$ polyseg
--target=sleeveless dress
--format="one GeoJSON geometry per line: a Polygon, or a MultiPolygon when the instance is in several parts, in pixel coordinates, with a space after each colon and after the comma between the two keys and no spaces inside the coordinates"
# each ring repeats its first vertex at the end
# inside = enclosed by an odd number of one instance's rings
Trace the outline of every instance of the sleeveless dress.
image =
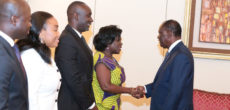
{"type": "Polygon", "coordinates": [[[119,110],[120,108],[121,101],[120,100],[120,95],[122,94],[115,94],[106,92],[101,89],[98,81],[97,78],[96,74],[95,67],[98,63],[102,63],[110,70],[111,78],[111,83],[120,87],[125,80],[125,76],[124,69],[120,66],[119,65],[115,59],[114,57],[113,60],[112,60],[105,56],[104,55],[102,52],[96,52],[94,56],[94,65],[93,78],[92,85],[95,99],[97,108],[100,110],[119,110]]]}

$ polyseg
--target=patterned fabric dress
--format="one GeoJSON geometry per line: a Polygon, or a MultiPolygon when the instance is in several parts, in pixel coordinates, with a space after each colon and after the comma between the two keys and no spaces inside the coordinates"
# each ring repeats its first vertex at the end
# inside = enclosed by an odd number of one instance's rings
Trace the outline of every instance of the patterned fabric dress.
{"type": "MultiPolygon", "coordinates": [[[[101,89],[98,81],[97,78],[95,69],[94,68],[93,76],[93,80],[92,85],[95,98],[96,104],[99,110],[119,110],[120,108],[120,103],[121,105],[120,99],[120,95],[122,94],[114,94],[106,92],[101,89]]],[[[120,87],[125,80],[125,76],[124,71],[122,67],[118,65],[117,61],[113,58],[113,60],[112,60],[105,56],[104,55],[102,52],[96,52],[94,56],[94,66],[99,63],[103,63],[103,64],[110,69],[111,79],[111,83],[120,87]]]]}

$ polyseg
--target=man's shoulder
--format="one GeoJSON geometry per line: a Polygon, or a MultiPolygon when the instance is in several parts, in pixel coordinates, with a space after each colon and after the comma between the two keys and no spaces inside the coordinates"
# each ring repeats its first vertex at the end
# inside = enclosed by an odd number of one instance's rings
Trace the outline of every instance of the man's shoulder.
{"type": "Polygon", "coordinates": [[[72,33],[67,30],[65,30],[61,33],[60,37],[59,41],[60,39],[60,43],[68,42],[72,42],[76,40],[74,37],[75,37],[72,33]]]}
{"type": "Polygon", "coordinates": [[[191,54],[190,50],[182,43],[184,42],[182,42],[178,44],[177,49],[176,47],[174,53],[181,54],[191,54]]]}
{"type": "Polygon", "coordinates": [[[5,47],[3,43],[2,43],[0,39],[0,52],[5,51],[5,47]]]}
{"type": "Polygon", "coordinates": [[[4,47],[9,46],[10,48],[10,45],[5,39],[0,36],[0,46],[4,47]]]}
{"type": "Polygon", "coordinates": [[[61,34],[60,37],[61,38],[63,38],[68,37],[66,38],[71,37],[73,36],[69,30],[68,29],[64,29],[61,34]]]}
{"type": "Polygon", "coordinates": [[[73,34],[73,33],[68,30],[65,29],[65,31],[64,29],[60,36],[59,41],[58,47],[56,48],[65,47],[72,47],[77,48],[75,47],[79,45],[77,37],[79,37],[73,34]]]}
{"type": "Polygon", "coordinates": [[[176,47],[175,49],[172,53],[171,55],[173,56],[171,58],[175,60],[181,60],[182,58],[189,59],[193,59],[193,56],[190,50],[182,43],[183,44],[178,45],[177,49],[176,47]]]}
{"type": "Polygon", "coordinates": [[[5,73],[3,71],[7,72],[5,71],[10,71],[13,69],[11,68],[15,66],[12,65],[16,65],[16,64],[13,58],[11,57],[13,56],[11,52],[8,51],[10,50],[6,50],[8,49],[4,46],[5,45],[0,42],[0,64],[1,66],[0,67],[1,73],[5,73]]]}
{"type": "MultiPolygon", "coordinates": [[[[10,48],[11,48],[9,44],[5,44],[7,43],[5,41],[1,41],[0,39],[0,57],[3,58],[4,57],[3,61],[4,60],[9,60],[6,58],[8,58],[11,56],[9,55],[13,53],[10,52],[10,48]]],[[[2,61],[1,59],[0,61],[2,61]]]]}
{"type": "Polygon", "coordinates": [[[191,52],[190,52],[188,48],[180,48],[176,53],[174,59],[174,61],[187,62],[187,61],[192,63],[193,61],[193,56],[191,52]]]}
{"type": "Polygon", "coordinates": [[[71,27],[67,28],[67,26],[62,32],[60,36],[60,40],[65,39],[74,39],[78,37],[80,38],[78,34],[75,32],[74,31],[71,27]]]}

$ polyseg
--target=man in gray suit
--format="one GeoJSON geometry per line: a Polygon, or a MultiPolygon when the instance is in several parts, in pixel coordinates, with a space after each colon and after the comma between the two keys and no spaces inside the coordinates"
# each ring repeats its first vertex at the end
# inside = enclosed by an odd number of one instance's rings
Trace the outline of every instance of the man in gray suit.
{"type": "Polygon", "coordinates": [[[17,49],[19,49],[14,44],[14,40],[17,39],[24,39],[27,34],[31,25],[30,22],[30,8],[28,4],[23,0],[0,0],[0,110],[28,110],[28,90],[26,76],[23,65],[21,62],[20,55],[17,49]]]}

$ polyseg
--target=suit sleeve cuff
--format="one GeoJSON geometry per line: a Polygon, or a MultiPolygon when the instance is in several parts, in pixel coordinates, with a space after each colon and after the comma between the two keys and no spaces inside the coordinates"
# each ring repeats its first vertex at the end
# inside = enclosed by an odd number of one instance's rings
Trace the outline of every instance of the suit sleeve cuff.
{"type": "Polygon", "coordinates": [[[93,109],[95,106],[95,102],[93,102],[93,104],[87,109],[93,109]]]}
{"type": "Polygon", "coordinates": [[[145,91],[145,95],[147,92],[146,86],[144,86],[144,87],[145,91]]]}

